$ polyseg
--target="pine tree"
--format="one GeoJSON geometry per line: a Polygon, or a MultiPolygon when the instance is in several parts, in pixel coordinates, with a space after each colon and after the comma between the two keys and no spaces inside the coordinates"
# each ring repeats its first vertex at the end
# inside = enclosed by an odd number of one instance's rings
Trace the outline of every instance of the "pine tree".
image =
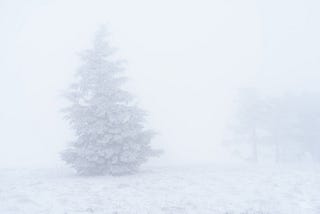
{"type": "Polygon", "coordinates": [[[122,86],[126,79],[122,74],[124,70],[121,62],[113,59],[113,49],[106,40],[106,30],[103,28],[97,32],[92,49],[85,51],[81,56],[83,62],[81,67],[77,71],[76,76],[76,80],[66,92],[66,98],[70,101],[70,105],[63,110],[64,114],[74,131],[75,135],[75,140],[70,143],[69,148],[62,153],[62,158],[65,162],[73,167],[79,174],[84,175],[123,174],[135,172],[142,163],[146,162],[149,157],[157,155],[157,151],[151,149],[150,144],[154,132],[145,129],[144,125],[145,119],[145,112],[133,104],[134,101],[132,95],[123,89],[122,86]]]}

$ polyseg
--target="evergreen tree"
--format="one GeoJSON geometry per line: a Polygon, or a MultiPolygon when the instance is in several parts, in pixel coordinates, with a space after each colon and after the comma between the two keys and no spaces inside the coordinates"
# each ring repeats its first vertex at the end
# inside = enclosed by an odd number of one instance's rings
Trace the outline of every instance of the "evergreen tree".
{"type": "Polygon", "coordinates": [[[131,173],[137,170],[141,164],[145,162],[148,158],[159,153],[150,148],[150,143],[154,133],[144,128],[145,116],[145,112],[134,105],[132,96],[121,87],[126,79],[122,75],[124,70],[121,62],[113,59],[113,51],[106,39],[106,30],[103,28],[97,32],[92,49],[86,51],[81,55],[83,61],[82,65],[77,71],[76,76],[76,80],[66,92],[66,98],[70,101],[70,105],[64,109],[65,116],[68,121],[75,132],[75,140],[69,144],[69,148],[62,153],[62,158],[65,162],[73,167],[79,174],[84,175],[121,174],[131,173]]]}

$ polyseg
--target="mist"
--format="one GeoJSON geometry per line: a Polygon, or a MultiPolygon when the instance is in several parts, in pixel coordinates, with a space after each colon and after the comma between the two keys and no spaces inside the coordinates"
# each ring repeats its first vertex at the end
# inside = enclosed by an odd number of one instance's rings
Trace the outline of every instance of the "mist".
{"type": "MultiPolygon", "coordinates": [[[[125,75],[129,78],[124,87],[134,95],[137,105],[147,111],[147,126],[157,133],[151,146],[164,151],[160,157],[151,159],[147,164],[166,166],[202,164],[221,164],[245,162],[249,159],[237,157],[226,141],[231,139],[230,125],[237,123],[237,113],[242,101],[238,99],[242,89],[250,89],[262,97],[269,97],[267,103],[279,99],[290,108],[299,102],[300,97],[315,95],[309,100],[316,99],[319,92],[320,46],[319,14],[320,2],[315,0],[283,0],[279,1],[247,0],[243,1],[225,0],[172,1],[168,0],[157,1],[137,0],[79,1],[1,0],[0,5],[0,110],[0,168],[43,167],[64,167],[65,163],[61,159],[61,153],[75,136],[60,110],[68,104],[62,95],[74,78],[75,73],[81,63],[80,53],[91,47],[97,30],[100,26],[105,25],[108,31],[108,42],[117,49],[115,55],[117,59],[125,60],[125,75]],[[292,95],[298,100],[286,100],[292,95]]],[[[236,144],[241,151],[251,144],[236,144]]],[[[303,141],[301,148],[307,148],[307,141],[303,141]]],[[[284,141],[289,139],[283,136],[284,141]]]]}
{"type": "Polygon", "coordinates": [[[1,10],[1,88],[2,105],[1,118],[1,127],[4,131],[1,137],[1,165],[12,164],[56,164],[59,160],[58,154],[70,137],[70,133],[59,111],[64,102],[59,94],[68,84],[78,64],[78,53],[89,46],[95,31],[102,23],[107,25],[113,45],[118,49],[118,55],[127,61],[127,73],[131,78],[128,85],[138,98],[139,102],[149,113],[150,124],[159,133],[155,143],[166,150],[163,160],[171,162],[221,160],[221,142],[225,125],[232,110],[233,97],[237,88],[252,86],[276,94],[288,91],[318,91],[317,83],[319,79],[319,50],[319,31],[316,27],[320,18],[316,11],[319,5],[316,1],[241,1],[202,1],[198,2],[170,1],[153,2],[143,1],[96,1],[92,2],[80,1],[33,1],[29,2],[15,1],[1,1],[1,10]]]}

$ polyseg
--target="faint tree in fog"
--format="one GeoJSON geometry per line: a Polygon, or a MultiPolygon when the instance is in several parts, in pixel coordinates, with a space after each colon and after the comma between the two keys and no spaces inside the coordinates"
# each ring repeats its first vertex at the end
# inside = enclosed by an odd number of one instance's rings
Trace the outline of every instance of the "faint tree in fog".
{"type": "Polygon", "coordinates": [[[155,135],[152,131],[145,129],[144,125],[145,117],[145,112],[134,105],[132,96],[121,87],[126,80],[122,75],[124,69],[121,62],[114,60],[112,56],[114,51],[106,40],[106,32],[103,27],[97,32],[92,49],[85,51],[82,56],[82,65],[77,71],[75,81],[67,91],[66,96],[71,103],[64,111],[66,118],[70,123],[75,132],[76,137],[67,150],[62,153],[62,158],[80,174],[85,175],[116,174],[130,173],[136,171],[141,164],[147,161],[148,158],[157,154],[150,146],[151,139],[155,135]]]}
{"type": "Polygon", "coordinates": [[[274,145],[274,157],[275,163],[285,159],[285,153],[292,153],[294,145],[297,145],[297,135],[299,131],[298,126],[297,110],[293,104],[291,97],[287,96],[282,96],[277,98],[272,98],[272,111],[269,112],[268,117],[268,128],[269,134],[268,138],[270,145],[274,145]]]}
{"type": "Polygon", "coordinates": [[[265,131],[267,119],[267,114],[269,110],[269,106],[264,98],[258,94],[258,92],[253,88],[247,88],[239,90],[236,101],[237,100],[235,116],[231,125],[230,141],[235,144],[242,143],[251,144],[251,151],[252,151],[250,160],[257,162],[259,158],[259,143],[261,140],[261,134],[265,131]]]}
{"type": "Polygon", "coordinates": [[[274,142],[275,148],[275,160],[277,161],[287,159],[293,159],[298,160],[308,153],[312,155],[315,159],[319,159],[320,126],[320,107],[319,94],[313,93],[305,93],[297,95],[290,94],[274,99],[273,104],[272,113],[269,118],[270,124],[270,140],[274,142]]]}
{"type": "Polygon", "coordinates": [[[242,89],[238,95],[237,100],[237,106],[230,133],[229,140],[233,145],[244,144],[251,145],[252,156],[251,160],[257,161],[259,154],[267,154],[270,148],[272,156],[276,162],[283,161],[297,161],[309,154],[315,159],[320,160],[319,156],[320,144],[320,102],[318,98],[320,95],[316,94],[305,93],[299,95],[289,94],[277,97],[267,97],[260,95],[253,89],[242,89]]]}

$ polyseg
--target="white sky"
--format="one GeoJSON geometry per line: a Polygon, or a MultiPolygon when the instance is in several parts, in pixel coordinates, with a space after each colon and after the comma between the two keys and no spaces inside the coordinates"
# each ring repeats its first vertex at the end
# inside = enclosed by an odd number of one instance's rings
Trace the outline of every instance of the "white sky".
{"type": "Polygon", "coordinates": [[[132,78],[128,85],[139,101],[140,105],[148,111],[151,126],[160,133],[154,144],[164,149],[166,153],[160,160],[165,162],[176,163],[183,161],[199,161],[218,160],[225,156],[220,146],[224,126],[232,108],[231,102],[236,89],[240,87],[256,86],[267,92],[280,93],[287,91],[318,90],[318,83],[320,79],[320,24],[320,2],[316,0],[241,0],[195,0],[191,1],[165,0],[158,1],[146,0],[138,0],[80,1],[0,0],[0,166],[23,165],[50,165],[59,163],[58,153],[65,147],[71,133],[58,110],[63,104],[63,99],[59,95],[60,91],[67,87],[78,64],[77,53],[90,46],[95,31],[100,24],[106,23],[111,33],[111,41],[119,50],[118,55],[128,61],[128,75],[132,78]]]}

